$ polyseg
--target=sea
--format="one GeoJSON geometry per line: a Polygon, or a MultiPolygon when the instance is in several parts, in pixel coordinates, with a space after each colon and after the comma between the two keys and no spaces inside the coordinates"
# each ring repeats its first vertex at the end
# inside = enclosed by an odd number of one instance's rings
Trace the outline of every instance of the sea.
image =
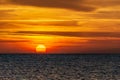
{"type": "Polygon", "coordinates": [[[0,57],[0,80],[120,80],[120,54],[1,54],[0,57]]]}

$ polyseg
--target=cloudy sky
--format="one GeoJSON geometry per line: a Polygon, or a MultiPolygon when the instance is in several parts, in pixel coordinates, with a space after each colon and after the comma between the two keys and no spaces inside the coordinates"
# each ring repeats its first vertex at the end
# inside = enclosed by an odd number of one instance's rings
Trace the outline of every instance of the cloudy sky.
{"type": "Polygon", "coordinates": [[[0,48],[0,53],[35,53],[37,49],[35,49],[37,45],[45,45],[47,49],[47,53],[114,53],[120,53],[120,41],[119,43],[120,37],[120,0],[0,0],[0,45],[2,45],[0,48]]]}

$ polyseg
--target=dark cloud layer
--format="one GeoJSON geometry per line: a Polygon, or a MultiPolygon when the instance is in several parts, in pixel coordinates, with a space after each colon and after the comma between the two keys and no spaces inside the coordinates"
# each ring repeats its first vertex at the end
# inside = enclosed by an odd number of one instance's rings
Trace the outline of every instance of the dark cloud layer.
{"type": "Polygon", "coordinates": [[[120,0],[83,0],[88,4],[104,7],[111,6],[116,6],[120,5],[120,0]]]}
{"type": "Polygon", "coordinates": [[[12,43],[17,42],[29,42],[26,40],[0,40],[0,42],[3,42],[1,43],[6,42],[4,43],[9,42],[14,42],[12,43]]]}
{"type": "Polygon", "coordinates": [[[15,23],[20,24],[31,25],[36,26],[34,25],[43,26],[41,25],[46,26],[70,26],[68,27],[73,26],[78,26],[78,21],[76,20],[69,20],[63,21],[65,20],[61,21],[47,21],[33,22],[28,22],[30,21],[26,22],[28,21],[24,22],[17,22],[15,23]]]}
{"type": "Polygon", "coordinates": [[[93,11],[95,8],[92,7],[84,4],[84,0],[74,0],[76,1],[72,0],[21,0],[23,1],[19,0],[12,0],[10,1],[16,4],[25,5],[33,6],[44,7],[60,8],[63,8],[68,9],[80,11],[93,11]]]}
{"type": "Polygon", "coordinates": [[[33,34],[40,35],[49,35],[62,36],[75,37],[120,37],[120,33],[118,32],[57,32],[43,31],[38,32],[36,31],[19,31],[13,34],[15,34],[29,35],[35,35],[33,34]]]}

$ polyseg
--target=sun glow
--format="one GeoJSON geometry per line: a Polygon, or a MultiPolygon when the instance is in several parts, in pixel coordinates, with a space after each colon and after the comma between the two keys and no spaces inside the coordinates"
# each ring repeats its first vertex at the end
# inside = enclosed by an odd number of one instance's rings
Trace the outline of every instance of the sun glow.
{"type": "Polygon", "coordinates": [[[36,48],[36,52],[39,53],[46,53],[46,46],[42,44],[38,45],[36,48]]]}

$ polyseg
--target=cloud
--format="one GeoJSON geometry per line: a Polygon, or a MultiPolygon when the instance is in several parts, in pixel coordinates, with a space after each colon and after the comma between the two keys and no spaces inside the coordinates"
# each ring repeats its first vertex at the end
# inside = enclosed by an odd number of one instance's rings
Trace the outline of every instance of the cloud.
{"type": "Polygon", "coordinates": [[[6,14],[7,16],[7,12],[2,10],[0,10],[0,20],[5,17],[6,14]]]}
{"type": "Polygon", "coordinates": [[[10,25],[8,23],[4,22],[0,22],[0,30],[3,29],[9,28],[7,27],[6,26],[10,25]]]}
{"type": "Polygon", "coordinates": [[[76,1],[72,0],[23,0],[25,1],[17,0],[10,0],[11,2],[15,4],[26,5],[30,6],[45,7],[60,8],[70,9],[80,11],[93,11],[97,8],[103,8],[104,5],[104,7],[119,6],[120,0],[74,0],[76,1]]]}
{"type": "Polygon", "coordinates": [[[97,13],[91,16],[96,17],[100,19],[120,19],[120,11],[114,11],[110,10],[112,11],[100,11],[97,13]]]}
{"type": "MultiPolygon", "coordinates": [[[[15,25],[15,23],[9,22],[4,22],[0,21],[0,30],[10,30],[10,29],[13,30],[13,29],[20,28],[20,27],[15,25]]],[[[3,32],[5,31],[1,31],[3,32]]],[[[1,34],[1,33],[0,32],[0,34],[1,34]]]]}
{"type": "Polygon", "coordinates": [[[43,21],[38,21],[40,20],[36,21],[32,21],[26,20],[28,21],[21,20],[23,21],[15,21],[16,24],[31,25],[35,25],[33,26],[37,25],[42,26],[78,26],[79,25],[77,20],[57,20],[59,21],[55,20],[51,21],[53,20],[43,21]]]}
{"type": "Polygon", "coordinates": [[[15,34],[19,35],[17,34],[26,35],[49,35],[62,36],[75,37],[115,37],[120,38],[120,33],[118,32],[58,32],[44,31],[20,31],[13,33],[15,34]]]}
{"type": "Polygon", "coordinates": [[[9,13],[15,11],[12,9],[0,9],[0,20],[4,20],[10,18],[12,15],[9,13]]]}
{"type": "Polygon", "coordinates": [[[30,6],[45,7],[58,8],[62,8],[74,10],[79,11],[91,11],[95,10],[95,8],[91,6],[85,5],[84,4],[84,0],[74,0],[76,1],[72,0],[21,0],[23,1],[19,0],[11,0],[11,2],[15,4],[26,5],[30,6]]]}
{"type": "Polygon", "coordinates": [[[120,4],[120,0],[85,0],[86,4],[91,4],[92,5],[104,7],[103,6],[105,7],[110,6],[118,6],[120,4]]]}
{"type": "Polygon", "coordinates": [[[1,41],[2,43],[5,42],[14,42],[12,43],[17,42],[30,42],[27,40],[4,40],[0,39],[0,43],[1,41]]]}
{"type": "Polygon", "coordinates": [[[8,2],[8,0],[0,0],[0,4],[4,4],[8,2]]]}

